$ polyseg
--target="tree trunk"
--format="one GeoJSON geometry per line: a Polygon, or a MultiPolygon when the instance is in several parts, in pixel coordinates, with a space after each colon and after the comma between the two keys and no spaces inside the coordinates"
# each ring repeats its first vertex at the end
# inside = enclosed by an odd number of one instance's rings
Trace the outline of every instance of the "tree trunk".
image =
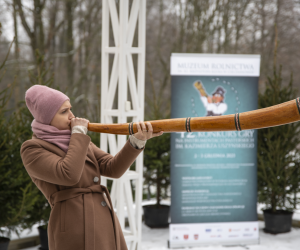
{"type": "Polygon", "coordinates": [[[74,8],[76,4],[76,1],[70,0],[66,0],[65,5],[65,19],[67,23],[66,40],[66,50],[65,52],[69,54],[66,58],[67,76],[68,77],[67,81],[69,86],[74,86],[74,73],[73,54],[74,47],[73,30],[73,20],[74,8]]]}
{"type": "MultiPolygon", "coordinates": [[[[14,69],[15,69],[16,81],[16,86],[14,91],[15,103],[15,107],[17,107],[17,104],[20,100],[20,76],[19,57],[19,53],[20,49],[19,48],[18,33],[17,14],[17,7],[16,0],[14,0],[13,3],[13,16],[14,24],[15,42],[15,59],[16,61],[14,69]]],[[[24,91],[22,88],[21,90],[22,94],[24,91]]]]}

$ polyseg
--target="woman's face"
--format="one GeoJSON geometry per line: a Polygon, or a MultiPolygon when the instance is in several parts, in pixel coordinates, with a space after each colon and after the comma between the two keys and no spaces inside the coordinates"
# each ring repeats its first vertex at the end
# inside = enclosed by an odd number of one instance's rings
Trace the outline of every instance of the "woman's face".
{"type": "Polygon", "coordinates": [[[50,124],[60,130],[67,130],[67,129],[71,130],[71,119],[76,117],[72,113],[71,109],[72,107],[69,101],[67,100],[66,100],[59,109],[57,113],[55,115],[50,124]]]}

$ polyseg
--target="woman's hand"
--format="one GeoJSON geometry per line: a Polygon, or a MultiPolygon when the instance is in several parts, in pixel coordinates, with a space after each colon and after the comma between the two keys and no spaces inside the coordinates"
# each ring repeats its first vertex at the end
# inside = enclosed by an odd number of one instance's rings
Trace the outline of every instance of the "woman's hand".
{"type": "Polygon", "coordinates": [[[73,127],[77,125],[84,126],[88,128],[88,126],[89,120],[82,118],[81,118],[75,117],[77,118],[72,118],[71,121],[71,131],[73,127]]]}
{"type": "Polygon", "coordinates": [[[146,141],[147,140],[151,138],[159,136],[163,134],[163,131],[161,131],[158,133],[153,133],[153,129],[152,126],[150,122],[146,122],[148,129],[146,127],[144,122],[138,122],[136,123],[138,131],[138,132],[132,135],[135,137],[140,140],[146,141]]]}

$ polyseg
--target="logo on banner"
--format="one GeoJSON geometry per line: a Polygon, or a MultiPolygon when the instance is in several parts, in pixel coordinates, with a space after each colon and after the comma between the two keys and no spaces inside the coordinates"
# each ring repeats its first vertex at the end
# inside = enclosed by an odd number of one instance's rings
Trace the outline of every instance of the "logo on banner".
{"type": "MultiPolygon", "coordinates": [[[[239,94],[237,90],[232,83],[225,79],[216,78],[212,78],[211,81],[217,84],[214,91],[207,93],[204,85],[200,79],[199,79],[193,83],[193,86],[200,95],[200,99],[206,111],[206,116],[220,116],[225,114],[228,109],[228,105],[225,101],[225,93],[229,94],[230,98],[226,100],[229,101],[229,106],[232,106],[233,102],[235,102],[235,112],[238,112],[241,104],[240,101],[239,94]]],[[[196,107],[194,98],[191,98],[192,112],[196,118],[199,116],[198,113],[199,109],[196,107]]]]}
{"type": "Polygon", "coordinates": [[[221,235],[210,235],[211,238],[221,238],[221,235]]]}
{"type": "Polygon", "coordinates": [[[199,235],[198,234],[194,234],[194,238],[196,241],[199,237],[199,235]]]}
{"type": "Polygon", "coordinates": [[[225,95],[225,90],[222,86],[218,86],[212,94],[211,92],[211,96],[208,95],[205,89],[200,80],[199,80],[194,83],[194,87],[199,91],[200,97],[201,100],[205,108],[207,113],[206,116],[219,116],[224,114],[227,110],[227,105],[224,101],[225,95]]]}
{"type": "Polygon", "coordinates": [[[189,236],[190,235],[185,234],[184,237],[185,240],[187,240],[189,236]]]}

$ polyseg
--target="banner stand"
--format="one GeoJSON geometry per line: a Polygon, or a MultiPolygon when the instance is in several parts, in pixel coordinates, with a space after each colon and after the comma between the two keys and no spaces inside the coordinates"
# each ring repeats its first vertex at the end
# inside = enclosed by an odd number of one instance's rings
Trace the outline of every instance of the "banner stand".
{"type": "MultiPolygon", "coordinates": [[[[171,133],[171,222],[169,228],[169,248],[200,246],[216,244],[220,245],[234,245],[259,244],[259,238],[257,207],[257,130],[234,131],[198,132],[171,133]]],[[[258,83],[260,68],[260,55],[184,54],[171,54],[171,118],[218,116],[245,112],[257,109],[258,101],[258,83]]]]}

